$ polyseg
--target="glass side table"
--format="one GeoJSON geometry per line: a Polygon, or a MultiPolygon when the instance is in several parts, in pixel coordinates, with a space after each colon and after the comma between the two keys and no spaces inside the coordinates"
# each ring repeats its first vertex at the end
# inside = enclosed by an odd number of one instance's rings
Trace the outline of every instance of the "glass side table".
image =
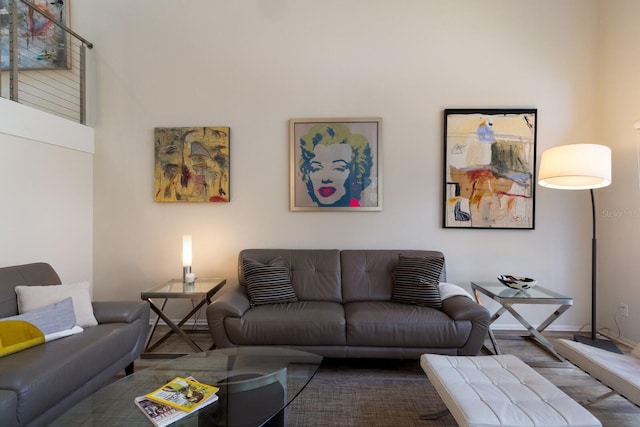
{"type": "Polygon", "coordinates": [[[226,279],[218,278],[197,279],[193,284],[186,284],[180,279],[173,279],[141,293],[141,299],[149,302],[151,308],[157,315],[147,337],[141,358],[162,358],[183,356],[185,353],[153,353],[151,352],[175,333],[196,352],[200,352],[204,350],[187,335],[187,331],[183,330],[182,326],[198,312],[203,306],[211,304],[211,299],[226,283],[226,279]],[[192,310],[181,319],[177,324],[168,317],[164,311],[168,299],[186,299],[199,300],[192,310]],[[155,342],[151,343],[160,319],[164,321],[171,329],[155,342]],[[155,303],[153,299],[163,299],[159,308],[155,303]]]}
{"type": "MultiPolygon", "coordinates": [[[[479,292],[489,297],[500,304],[501,308],[493,314],[490,320],[490,325],[494,323],[503,313],[508,312],[526,328],[534,341],[555,356],[560,360],[565,360],[554,349],[552,343],[543,336],[541,333],[561,315],[573,305],[573,298],[561,295],[539,286],[524,291],[511,288],[498,282],[475,282],[471,281],[471,287],[477,302],[482,305],[479,294],[479,292]],[[560,307],[544,320],[537,328],[533,326],[518,313],[513,306],[517,304],[546,304],[559,305],[560,307]]],[[[496,355],[501,353],[496,341],[494,334],[490,326],[488,333],[496,355]]]]}

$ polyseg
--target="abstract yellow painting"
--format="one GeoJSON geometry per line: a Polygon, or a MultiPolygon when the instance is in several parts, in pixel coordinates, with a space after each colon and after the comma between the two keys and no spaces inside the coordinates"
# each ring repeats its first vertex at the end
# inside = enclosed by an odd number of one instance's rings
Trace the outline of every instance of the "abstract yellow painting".
{"type": "Polygon", "coordinates": [[[216,127],[162,127],[154,129],[155,172],[154,187],[154,201],[159,202],[229,202],[230,150],[230,128],[222,126],[216,127]]]}

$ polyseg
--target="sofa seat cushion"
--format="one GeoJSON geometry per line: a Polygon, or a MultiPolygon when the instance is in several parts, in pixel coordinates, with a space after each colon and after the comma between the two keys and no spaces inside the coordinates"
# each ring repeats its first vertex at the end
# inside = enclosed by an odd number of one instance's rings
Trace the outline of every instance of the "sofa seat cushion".
{"type": "Polygon", "coordinates": [[[34,416],[44,413],[74,392],[80,386],[90,381],[104,371],[105,367],[110,366],[128,354],[135,345],[139,332],[133,324],[113,323],[87,328],[82,333],[34,347],[18,353],[6,356],[0,359],[0,389],[16,391],[17,397],[17,416],[20,424],[28,424],[34,416]]]}
{"type": "Polygon", "coordinates": [[[346,344],[344,313],[343,306],[338,303],[322,301],[301,301],[296,303],[292,303],[256,306],[250,309],[240,318],[229,318],[225,320],[227,334],[232,342],[238,345],[342,345],[346,344]]]}
{"type": "Polygon", "coordinates": [[[390,302],[354,302],[345,304],[345,315],[347,327],[347,344],[351,346],[446,348],[460,348],[465,344],[471,331],[471,322],[460,322],[454,321],[442,311],[434,308],[390,302]]]}

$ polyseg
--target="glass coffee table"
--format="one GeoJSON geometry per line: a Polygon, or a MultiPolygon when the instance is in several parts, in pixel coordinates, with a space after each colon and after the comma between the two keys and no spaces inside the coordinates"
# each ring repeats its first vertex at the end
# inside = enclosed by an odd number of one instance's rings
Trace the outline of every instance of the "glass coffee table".
{"type": "MultiPolygon", "coordinates": [[[[565,296],[539,286],[525,290],[519,290],[511,288],[499,282],[472,282],[471,287],[477,302],[482,304],[478,293],[484,294],[500,304],[501,308],[493,314],[490,320],[490,324],[494,323],[503,313],[508,312],[526,328],[533,340],[560,360],[564,360],[554,349],[552,343],[541,334],[544,330],[561,315],[573,305],[573,298],[565,296]],[[533,326],[513,307],[517,304],[546,304],[559,305],[559,308],[546,318],[537,328],[533,326]]],[[[501,353],[490,326],[488,333],[496,355],[501,353]]]]}
{"type": "Polygon", "coordinates": [[[106,386],[85,399],[64,414],[51,425],[58,426],[154,426],[134,403],[134,398],[149,393],[174,378],[192,376],[198,381],[220,387],[217,401],[176,422],[171,426],[273,426],[285,424],[285,408],[304,389],[316,372],[322,360],[321,356],[291,349],[272,347],[239,347],[213,350],[192,354],[158,364],[121,379],[106,386]]]}

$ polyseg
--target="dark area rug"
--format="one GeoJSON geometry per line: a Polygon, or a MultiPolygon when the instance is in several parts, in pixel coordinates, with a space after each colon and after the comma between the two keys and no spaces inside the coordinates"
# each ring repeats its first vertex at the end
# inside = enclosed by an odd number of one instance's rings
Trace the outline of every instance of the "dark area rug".
{"type": "MultiPolygon", "coordinates": [[[[288,427],[317,426],[367,426],[380,427],[419,426],[423,427],[440,426],[457,426],[451,414],[435,420],[421,421],[419,415],[438,412],[446,407],[420,367],[418,360],[357,359],[334,359],[326,358],[309,384],[287,408],[287,423],[288,427]]],[[[595,398],[609,389],[567,361],[560,361],[527,338],[511,331],[495,333],[504,354],[514,354],[528,364],[575,400],[581,401],[595,398]]],[[[630,427],[640,426],[640,408],[619,396],[613,396],[587,408],[601,421],[604,427],[630,427]]],[[[190,351],[188,347],[175,336],[163,343],[161,351],[171,352],[190,351]]],[[[210,334],[194,334],[194,338],[202,348],[209,348],[212,344],[210,334]]],[[[141,370],[163,361],[163,359],[141,359],[136,362],[136,370],[141,370]]],[[[544,332],[548,339],[572,338],[574,333],[556,332],[544,332]]],[[[487,338],[486,345],[492,346],[487,338]]]]}
{"type": "Polygon", "coordinates": [[[421,414],[438,412],[445,407],[416,360],[326,359],[312,380],[302,392],[287,408],[287,425],[291,427],[296,426],[423,426],[456,426],[455,420],[450,414],[436,420],[424,421],[419,418],[421,414]]]}

